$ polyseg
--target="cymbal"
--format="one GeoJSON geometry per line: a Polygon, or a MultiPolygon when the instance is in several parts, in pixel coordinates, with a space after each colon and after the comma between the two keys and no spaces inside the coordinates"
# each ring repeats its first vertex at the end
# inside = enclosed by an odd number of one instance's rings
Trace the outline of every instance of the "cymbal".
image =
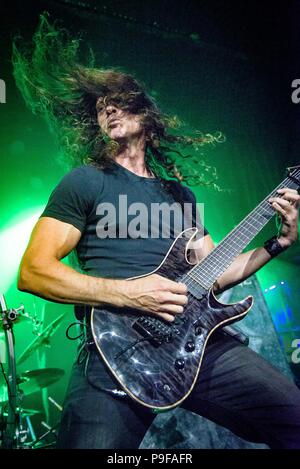
{"type": "Polygon", "coordinates": [[[18,376],[17,380],[19,389],[23,392],[24,395],[28,395],[38,391],[43,388],[47,387],[56,382],[66,373],[63,369],[55,368],[47,368],[41,369],[33,370],[25,372],[18,376]]]}
{"type": "Polygon", "coordinates": [[[61,321],[65,314],[59,316],[46,327],[43,332],[38,335],[29,345],[19,357],[17,361],[18,365],[22,363],[38,348],[44,345],[49,347],[51,336],[55,333],[59,326],[61,321]]]}
{"type": "MultiPolygon", "coordinates": [[[[31,394],[38,391],[43,388],[47,387],[56,382],[66,373],[63,369],[55,368],[46,368],[44,369],[40,369],[28,371],[23,373],[17,377],[17,384],[19,389],[24,396],[31,394]]],[[[5,383],[0,386],[0,403],[4,403],[8,401],[8,396],[7,387],[5,383]]]]}

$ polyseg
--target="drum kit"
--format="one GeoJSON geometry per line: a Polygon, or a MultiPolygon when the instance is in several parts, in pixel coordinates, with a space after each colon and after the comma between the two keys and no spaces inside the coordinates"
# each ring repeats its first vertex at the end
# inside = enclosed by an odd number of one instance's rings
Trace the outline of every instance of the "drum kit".
{"type": "MultiPolygon", "coordinates": [[[[57,368],[47,368],[31,370],[18,374],[17,367],[43,346],[50,346],[50,339],[60,325],[65,314],[60,315],[45,328],[41,331],[41,326],[35,317],[24,311],[24,306],[14,309],[7,309],[4,295],[0,295],[0,413],[0,448],[7,449],[32,449],[54,447],[56,440],[56,425],[52,427],[42,420],[41,425],[47,430],[37,438],[30,418],[43,412],[39,410],[22,408],[22,402],[25,397],[46,388],[60,379],[65,374],[64,370],[57,368]],[[32,325],[36,337],[16,360],[15,349],[14,326],[28,320],[32,325]]],[[[50,395],[47,400],[61,412],[62,408],[50,395]]]]}

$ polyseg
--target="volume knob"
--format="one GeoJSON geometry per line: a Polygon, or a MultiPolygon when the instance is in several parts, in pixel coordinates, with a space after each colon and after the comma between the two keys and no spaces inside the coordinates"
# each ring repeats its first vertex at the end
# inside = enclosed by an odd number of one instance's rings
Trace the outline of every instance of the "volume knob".
{"type": "Polygon", "coordinates": [[[185,350],[188,352],[193,352],[195,349],[195,343],[192,341],[188,341],[185,345],[185,350]]]}
{"type": "Polygon", "coordinates": [[[185,366],[185,360],[183,359],[176,359],[175,364],[175,368],[179,370],[182,370],[185,366]]]}

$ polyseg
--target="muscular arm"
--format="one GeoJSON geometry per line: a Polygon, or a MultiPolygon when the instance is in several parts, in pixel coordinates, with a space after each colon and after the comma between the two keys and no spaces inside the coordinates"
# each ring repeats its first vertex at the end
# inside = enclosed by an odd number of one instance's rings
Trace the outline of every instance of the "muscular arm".
{"type": "Polygon", "coordinates": [[[253,250],[240,254],[226,271],[221,275],[217,281],[214,286],[214,290],[216,293],[220,293],[240,283],[245,280],[256,272],[268,262],[272,258],[262,246],[253,250]]]}
{"type": "Polygon", "coordinates": [[[59,221],[52,218],[44,217],[39,220],[32,233],[30,241],[21,262],[18,281],[18,288],[53,301],[68,303],[84,303],[93,305],[101,303],[105,303],[108,299],[108,293],[114,286],[114,280],[106,280],[81,274],[72,268],[62,263],[61,260],[70,253],[77,244],[81,236],[81,232],[76,228],[70,224],[59,221]]]}
{"type": "Polygon", "coordinates": [[[50,300],[58,302],[96,305],[111,304],[120,307],[125,306],[142,310],[155,314],[167,320],[173,321],[175,313],[181,313],[187,301],[185,285],[154,275],[130,281],[100,278],[83,275],[60,261],[71,252],[80,240],[81,232],[71,224],[65,223],[49,217],[44,217],[39,220],[32,233],[30,241],[21,262],[18,281],[18,288],[50,300]]]}
{"type": "MultiPolygon", "coordinates": [[[[261,247],[256,249],[240,254],[222,275],[218,279],[214,286],[214,290],[216,293],[220,293],[225,290],[230,288],[240,283],[253,274],[269,261],[271,257],[263,247],[261,247]]],[[[207,235],[196,243],[194,247],[197,249],[197,255],[198,261],[207,256],[214,248],[214,244],[210,235],[207,235]]]]}

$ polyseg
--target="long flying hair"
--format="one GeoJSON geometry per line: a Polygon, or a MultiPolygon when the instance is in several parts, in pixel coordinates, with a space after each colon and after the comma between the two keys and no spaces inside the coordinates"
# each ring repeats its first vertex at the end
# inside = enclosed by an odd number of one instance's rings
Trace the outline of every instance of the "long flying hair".
{"type": "Polygon", "coordinates": [[[203,146],[213,145],[224,140],[222,133],[204,135],[198,132],[191,136],[179,134],[182,125],[176,117],[167,115],[161,112],[153,98],[148,95],[143,86],[133,76],[117,69],[108,69],[96,68],[94,55],[91,49],[86,65],[81,64],[79,59],[80,47],[80,39],[72,39],[68,31],[48,21],[48,13],[40,15],[39,23],[33,38],[33,48],[25,45],[16,37],[13,43],[13,63],[15,80],[27,105],[33,113],[43,116],[54,133],[63,152],[73,164],[91,163],[101,168],[107,168],[118,150],[118,144],[101,131],[97,118],[97,108],[104,101],[114,103],[122,109],[141,116],[146,136],[146,165],[156,176],[165,181],[174,180],[191,185],[206,184],[215,185],[216,175],[214,167],[206,165],[201,157],[203,146]]]}

